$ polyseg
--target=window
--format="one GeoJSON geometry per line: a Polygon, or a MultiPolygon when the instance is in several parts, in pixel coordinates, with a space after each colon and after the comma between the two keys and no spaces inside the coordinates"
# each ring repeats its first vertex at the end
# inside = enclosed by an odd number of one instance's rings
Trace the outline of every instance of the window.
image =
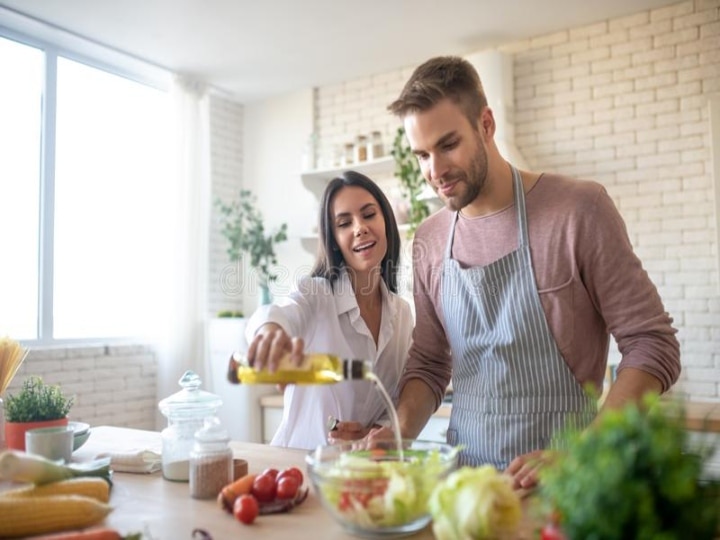
{"type": "Polygon", "coordinates": [[[0,336],[4,333],[21,338],[31,338],[36,335],[39,273],[39,209],[42,83],[44,58],[40,50],[0,38],[0,67],[3,73],[3,82],[0,86],[0,182],[0,321],[0,336]]]}
{"type": "Polygon", "coordinates": [[[0,65],[4,81],[0,88],[0,244],[3,254],[0,266],[0,335],[42,342],[137,336],[151,331],[162,296],[163,273],[171,272],[165,249],[175,241],[163,218],[172,187],[170,169],[170,98],[167,92],[75,59],[47,45],[34,46],[0,37],[0,65]]]}

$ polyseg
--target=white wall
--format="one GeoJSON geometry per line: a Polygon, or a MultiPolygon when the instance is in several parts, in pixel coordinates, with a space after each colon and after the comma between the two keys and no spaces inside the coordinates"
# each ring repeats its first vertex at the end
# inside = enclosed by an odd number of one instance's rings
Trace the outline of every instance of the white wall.
{"type": "MultiPolygon", "coordinates": [[[[279,245],[277,252],[279,264],[277,270],[280,279],[271,285],[271,293],[278,299],[286,294],[299,275],[309,273],[315,255],[303,248],[300,237],[317,219],[318,200],[304,188],[300,179],[302,150],[313,129],[313,90],[306,90],[297,93],[245,106],[244,143],[244,186],[254,192],[257,196],[269,230],[274,231],[283,223],[287,223],[289,240],[279,245]]],[[[258,290],[253,280],[247,280],[243,295],[243,302],[246,314],[250,314],[257,306],[258,290]]]]}

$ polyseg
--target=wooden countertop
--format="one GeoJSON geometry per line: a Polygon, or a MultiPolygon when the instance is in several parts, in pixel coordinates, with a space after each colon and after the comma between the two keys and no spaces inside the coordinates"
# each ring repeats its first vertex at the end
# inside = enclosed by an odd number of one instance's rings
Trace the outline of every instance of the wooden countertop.
{"type": "MultiPolygon", "coordinates": [[[[100,526],[112,527],[124,535],[140,531],[156,540],[190,540],[194,528],[204,528],[216,540],[235,538],[292,538],[296,540],[353,540],[358,538],[345,532],[323,507],[312,489],[307,499],[289,513],[258,517],[253,525],[247,526],[240,523],[218,506],[216,500],[196,500],[189,495],[189,483],[166,481],[159,472],[148,474],[135,474],[114,472],[110,503],[114,509],[100,526]]],[[[160,450],[161,442],[160,433],[126,428],[102,426],[94,428],[87,443],[73,454],[73,461],[88,461],[103,451],[124,452],[140,449],[160,450]]],[[[251,443],[231,442],[235,457],[247,460],[250,473],[258,473],[270,466],[280,469],[295,466],[305,471],[305,451],[251,443]]],[[[431,527],[427,527],[411,537],[416,540],[430,540],[434,538],[431,527]]],[[[517,540],[531,540],[533,528],[529,518],[517,540]]],[[[0,492],[12,486],[0,480],[0,492]]]]}
{"type": "MultiPolygon", "coordinates": [[[[720,402],[708,402],[689,400],[684,402],[687,429],[694,431],[704,431],[720,433],[720,402]]],[[[276,408],[283,408],[283,402],[282,395],[277,394],[262,396],[260,400],[261,407],[276,408]]],[[[443,418],[449,418],[451,411],[451,403],[443,403],[433,416],[443,418]]]]}

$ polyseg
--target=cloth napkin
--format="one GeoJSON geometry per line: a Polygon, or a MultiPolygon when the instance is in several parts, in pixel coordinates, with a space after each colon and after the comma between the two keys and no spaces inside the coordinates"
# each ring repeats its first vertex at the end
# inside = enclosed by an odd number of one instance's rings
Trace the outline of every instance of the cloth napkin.
{"type": "Polygon", "coordinates": [[[148,449],[136,449],[132,450],[113,452],[105,452],[97,455],[96,458],[109,457],[111,469],[118,472],[136,473],[145,474],[156,472],[162,469],[161,454],[148,449]]]}

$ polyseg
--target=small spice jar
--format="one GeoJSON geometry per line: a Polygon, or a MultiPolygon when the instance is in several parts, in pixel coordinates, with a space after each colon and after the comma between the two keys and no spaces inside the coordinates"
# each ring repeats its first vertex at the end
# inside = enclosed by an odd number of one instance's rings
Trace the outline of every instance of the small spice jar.
{"type": "Polygon", "coordinates": [[[341,158],[341,166],[346,166],[351,165],[354,161],[354,149],[355,145],[352,143],[346,143],[344,146],[344,152],[341,158]]]}
{"type": "Polygon", "coordinates": [[[367,137],[363,135],[359,135],[356,139],[355,148],[354,146],[355,154],[355,162],[358,163],[362,162],[367,161],[367,137]]]}
{"type": "Polygon", "coordinates": [[[229,437],[227,432],[221,425],[218,417],[210,417],[205,420],[204,426],[195,433],[195,443],[190,456],[190,472],[189,477],[190,493],[193,498],[200,499],[209,499],[216,498],[224,486],[233,481],[233,453],[229,445],[229,437]]]}
{"type": "Polygon", "coordinates": [[[368,151],[368,160],[374,160],[384,156],[384,150],[382,138],[382,133],[379,131],[373,131],[371,135],[367,145],[368,151]]]}

